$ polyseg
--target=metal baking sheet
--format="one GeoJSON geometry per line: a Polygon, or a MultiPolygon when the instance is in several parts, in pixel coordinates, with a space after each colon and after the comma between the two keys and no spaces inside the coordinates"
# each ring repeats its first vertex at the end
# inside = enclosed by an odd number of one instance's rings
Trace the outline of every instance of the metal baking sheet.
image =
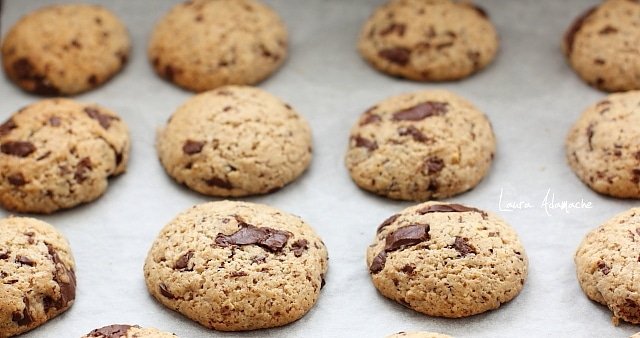
{"type": "MultiPolygon", "coordinates": [[[[161,227],[181,211],[194,204],[212,200],[175,184],[164,172],[154,150],[155,133],[179,104],[192,95],[156,77],[146,59],[146,44],[155,23],[176,1],[113,0],[100,2],[123,19],[133,38],[133,54],[124,72],[99,89],[76,97],[80,101],[96,102],[117,111],[129,125],[134,146],[127,174],[112,180],[105,195],[93,203],[40,218],[55,225],[70,240],[77,264],[78,290],[76,303],[69,311],[23,337],[78,337],[94,328],[113,323],[128,323],[160,328],[185,337],[382,337],[401,330],[432,330],[460,337],[522,337],[527,336],[626,337],[640,329],[627,324],[613,327],[609,310],[585,298],[575,278],[573,253],[586,232],[617,213],[639,203],[606,198],[592,192],[577,179],[566,164],[563,145],[566,132],[585,107],[605,95],[583,84],[567,65],[560,49],[560,38],[574,17],[597,1],[563,0],[478,1],[488,10],[501,35],[501,51],[492,66],[465,81],[431,84],[392,79],[373,70],[356,54],[355,47],[361,24],[382,0],[267,0],[284,18],[290,30],[290,57],[281,70],[259,86],[285,99],[310,121],[314,134],[314,157],[310,168],[299,180],[277,193],[246,200],[265,203],[299,215],[312,224],[328,246],[331,259],[327,283],[316,306],[304,318],[286,327],[245,333],[222,333],[209,330],[161,306],[148,294],[143,281],[142,265],[151,243],[161,227]],[[351,181],[343,161],[349,130],[363,110],[389,95],[429,88],[446,88],[467,97],[491,118],[498,138],[498,152],[489,176],[473,190],[450,200],[498,212],[518,230],[530,260],[530,274],[522,294],[498,310],[464,319],[446,319],[426,317],[380,296],[371,284],[364,260],[364,252],[381,220],[412,203],[390,201],[359,190],[351,181]],[[585,202],[578,208],[561,209],[563,202],[585,202]]],[[[17,109],[36,100],[0,77],[0,119],[4,119],[17,109]]],[[[1,23],[3,33],[23,14],[54,1],[37,0],[5,0],[1,23]]]]}

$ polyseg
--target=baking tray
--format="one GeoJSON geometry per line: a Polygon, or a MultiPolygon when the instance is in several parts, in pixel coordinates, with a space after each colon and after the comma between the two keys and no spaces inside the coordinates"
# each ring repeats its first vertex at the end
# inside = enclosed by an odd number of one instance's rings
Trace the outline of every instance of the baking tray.
{"type": "MultiPolygon", "coordinates": [[[[283,17],[290,31],[290,57],[279,72],[259,86],[291,103],[312,124],[314,139],[314,156],[310,168],[300,179],[275,194],[245,200],[272,205],[303,217],[316,229],[328,246],[330,261],[327,283],[316,306],[301,320],[281,328],[242,333],[225,333],[209,330],[163,307],[147,294],[142,271],[145,255],[158,231],[178,213],[196,203],[214,200],[183,188],[165,174],[154,151],[155,132],[181,103],[192,95],[156,77],[146,59],[146,46],[154,24],[176,1],[111,0],[99,2],[116,13],[127,25],[133,38],[133,52],[125,71],[101,88],[76,97],[80,101],[96,102],[117,111],[130,126],[133,148],[127,174],[112,180],[106,194],[95,202],[49,216],[36,216],[56,226],[70,241],[77,264],[78,289],[75,305],[67,312],[23,337],[79,337],[92,329],[117,322],[155,327],[176,333],[181,337],[381,337],[402,330],[433,330],[459,337],[522,337],[527,336],[626,337],[640,329],[628,324],[613,327],[608,309],[588,300],[581,291],[574,272],[573,253],[586,232],[615,214],[639,203],[606,198],[591,191],[576,178],[564,160],[564,138],[569,128],[586,106],[605,96],[584,84],[568,67],[559,47],[562,35],[575,16],[598,1],[564,0],[478,1],[490,14],[501,36],[500,52],[494,63],[481,73],[459,82],[428,84],[394,79],[374,71],[359,56],[354,47],[362,23],[382,0],[267,0],[283,17]],[[382,220],[412,203],[390,201],[359,190],[351,181],[343,162],[351,126],[365,109],[390,95],[427,88],[447,88],[469,99],[492,119],[499,146],[490,174],[473,190],[450,200],[497,212],[518,230],[530,260],[530,273],[523,292],[511,302],[494,311],[464,319],[445,319],[423,316],[379,295],[369,280],[364,254],[382,220]],[[566,210],[541,206],[548,192],[557,203],[583,200],[592,207],[566,210]],[[528,203],[530,208],[513,208],[528,203]]],[[[0,116],[2,120],[21,107],[37,100],[0,77],[0,116]]],[[[34,0],[6,0],[3,7],[1,24],[3,33],[23,14],[54,1],[34,0]]]]}

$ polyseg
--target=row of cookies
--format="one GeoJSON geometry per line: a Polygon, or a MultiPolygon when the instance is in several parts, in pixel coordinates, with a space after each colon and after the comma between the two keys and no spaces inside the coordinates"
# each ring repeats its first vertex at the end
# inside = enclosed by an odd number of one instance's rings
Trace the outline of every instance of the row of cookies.
{"type": "MultiPolygon", "coordinates": [[[[186,89],[200,92],[228,85],[253,85],[267,78],[283,64],[288,52],[288,35],[286,27],[275,11],[257,0],[194,0],[176,5],[157,23],[148,46],[148,57],[155,71],[162,77],[186,89]]],[[[73,95],[95,88],[106,82],[123,68],[130,54],[131,42],[125,25],[109,11],[99,6],[75,4],[44,7],[26,15],[11,28],[2,44],[3,67],[9,78],[27,92],[50,96],[73,95]]],[[[375,10],[363,27],[357,48],[365,60],[383,73],[420,81],[444,81],[464,78],[487,66],[494,58],[498,50],[498,35],[485,10],[469,3],[446,0],[425,1],[415,0],[392,0],[375,10]]],[[[563,48],[571,65],[586,82],[602,90],[617,91],[640,89],[638,62],[633,55],[625,52],[640,34],[634,23],[634,17],[640,10],[640,3],[623,0],[608,0],[579,17],[566,33],[563,48]]]]}

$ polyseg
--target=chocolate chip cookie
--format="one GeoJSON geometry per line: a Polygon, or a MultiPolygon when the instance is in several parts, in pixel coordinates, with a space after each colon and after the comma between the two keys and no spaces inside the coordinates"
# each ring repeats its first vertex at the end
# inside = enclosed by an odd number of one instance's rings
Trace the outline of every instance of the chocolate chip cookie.
{"type": "Polygon", "coordinates": [[[633,208],[614,217],[590,232],[587,235],[581,243],[575,255],[576,270],[578,279],[582,289],[589,298],[608,307],[613,313],[614,321],[623,320],[635,324],[640,324],[640,288],[635,277],[640,271],[639,259],[640,255],[640,208],[633,208]]]}
{"type": "Polygon", "coordinates": [[[435,202],[427,202],[406,209],[388,218],[379,226],[374,241],[367,250],[367,264],[373,283],[381,294],[419,312],[432,316],[456,318],[470,316],[494,309],[516,297],[523,287],[527,276],[528,262],[524,249],[515,231],[499,217],[478,209],[457,204],[446,204],[435,202]]]}
{"type": "Polygon", "coordinates": [[[8,77],[25,91],[47,96],[74,95],[95,88],[106,82],[123,68],[129,56],[131,44],[127,30],[123,23],[108,10],[100,6],[84,4],[66,4],[45,7],[28,14],[19,20],[8,32],[2,45],[3,66],[8,77]]]}
{"type": "Polygon", "coordinates": [[[391,97],[381,102],[367,110],[352,129],[346,159],[346,164],[355,183],[363,189],[394,199],[409,200],[426,200],[434,198],[446,198],[466,191],[477,185],[488,172],[494,156],[496,144],[491,125],[486,116],[465,100],[450,92],[439,90],[410,93],[391,97]]]}
{"type": "Polygon", "coordinates": [[[0,337],[10,337],[32,330],[67,310],[73,305],[76,293],[75,264],[68,242],[57,230],[50,225],[32,218],[11,217],[0,220],[0,337]]]}
{"type": "Polygon", "coordinates": [[[162,304],[209,328],[225,331],[240,331],[281,326],[297,320],[310,310],[318,298],[323,285],[328,261],[327,251],[324,244],[309,225],[300,218],[264,205],[241,202],[222,201],[197,205],[183,212],[162,229],[148,254],[144,268],[145,279],[149,292],[162,304]]]}
{"type": "Polygon", "coordinates": [[[104,338],[173,338],[179,337],[173,334],[152,328],[142,328],[136,325],[111,325],[93,330],[81,338],[89,338],[93,337],[104,338]]]}
{"type": "Polygon", "coordinates": [[[379,71],[392,75],[420,81],[444,81],[464,78],[486,67],[494,58],[498,49],[498,35],[486,12],[479,7],[468,2],[456,2],[448,0],[391,0],[377,9],[364,25],[359,38],[358,49],[363,58],[379,71]]]}
{"type": "Polygon", "coordinates": [[[190,99],[175,112],[165,127],[158,133],[157,146],[159,157],[168,174],[195,191],[211,196],[243,196],[269,193],[279,189],[302,174],[311,161],[311,131],[306,121],[288,104],[260,89],[251,87],[229,86],[200,94],[190,99]]]}
{"type": "Polygon", "coordinates": [[[626,93],[613,94],[586,109],[571,129],[566,140],[566,156],[571,167],[578,177],[591,188],[597,192],[619,198],[640,198],[640,91],[631,91],[626,93]]]}
{"type": "Polygon", "coordinates": [[[148,55],[153,67],[158,75],[188,90],[200,92],[231,84],[242,85],[252,85],[264,80],[279,68],[286,58],[288,33],[284,24],[276,12],[258,0],[194,0],[178,4],[156,24],[148,49],[148,55]]]}
{"type": "Polygon", "coordinates": [[[18,111],[0,126],[0,204],[7,209],[20,212],[49,213],[95,200],[106,191],[108,178],[124,172],[129,156],[129,138],[127,126],[116,114],[105,108],[92,104],[85,104],[66,99],[47,99],[30,105],[18,111]]]}
{"type": "Polygon", "coordinates": [[[640,89],[640,55],[635,51],[635,47],[640,43],[640,2],[625,0],[606,0],[600,4],[587,10],[576,19],[564,35],[563,49],[569,63],[575,71],[585,82],[594,87],[606,91],[613,92],[640,89]]]}
{"type": "Polygon", "coordinates": [[[399,333],[388,336],[387,338],[452,338],[451,336],[437,333],[429,332],[399,332],[399,333]]]}

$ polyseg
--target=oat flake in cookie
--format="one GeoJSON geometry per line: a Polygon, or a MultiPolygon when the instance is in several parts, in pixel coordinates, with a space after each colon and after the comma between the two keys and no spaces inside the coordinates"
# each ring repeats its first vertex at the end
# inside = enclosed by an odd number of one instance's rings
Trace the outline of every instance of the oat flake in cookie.
{"type": "Polygon", "coordinates": [[[192,0],[177,5],[157,23],[148,48],[148,57],[158,75],[188,90],[200,92],[231,84],[242,85],[252,85],[264,80],[279,68],[286,58],[288,34],[285,26],[276,12],[259,0],[192,0]]]}
{"type": "Polygon", "coordinates": [[[109,177],[124,173],[129,155],[129,138],[127,126],[116,114],[105,108],[92,104],[85,104],[66,99],[49,99],[37,102],[21,109],[0,125],[0,204],[7,209],[20,212],[49,213],[95,200],[106,191],[109,177]]]}
{"type": "Polygon", "coordinates": [[[101,338],[177,338],[178,336],[167,332],[163,332],[154,328],[142,328],[136,325],[127,325],[118,324],[114,325],[111,325],[96,329],[83,336],[82,338],[90,338],[94,337],[101,338]]]}
{"type": "Polygon", "coordinates": [[[563,41],[563,49],[569,63],[580,77],[587,83],[592,86],[605,91],[614,92],[640,89],[640,55],[636,52],[636,48],[640,43],[640,5],[639,1],[619,0],[607,0],[587,10],[577,17],[565,33],[563,41]]]}
{"type": "Polygon", "coordinates": [[[67,240],[54,228],[49,224],[30,218],[11,217],[0,220],[0,338],[15,336],[33,329],[41,325],[65,311],[74,303],[76,292],[75,263],[67,240]]]}
{"type": "Polygon", "coordinates": [[[274,192],[294,180],[304,172],[311,160],[312,143],[310,126],[291,106],[261,89],[251,87],[227,86],[194,96],[179,108],[169,120],[165,128],[159,131],[156,144],[159,157],[167,173],[179,182],[200,193],[215,196],[244,196],[274,192]]]}
{"type": "Polygon", "coordinates": [[[109,11],[101,6],[82,4],[68,4],[44,7],[24,16],[12,27],[6,36],[2,45],[3,66],[8,77],[25,91],[47,96],[71,95],[90,90],[106,82],[123,68],[129,56],[131,42],[126,28],[121,21],[109,11]]]}
{"type": "Polygon", "coordinates": [[[149,292],[162,304],[209,328],[225,331],[241,331],[281,326],[297,320],[308,312],[318,299],[327,269],[328,257],[325,245],[311,227],[298,217],[264,205],[241,202],[223,201],[197,205],[180,214],[163,228],[153,244],[145,262],[144,273],[149,292]]]}
{"type": "Polygon", "coordinates": [[[466,191],[476,186],[488,172],[494,156],[496,145],[494,134],[490,123],[486,116],[465,100],[458,96],[447,91],[423,91],[390,97],[367,110],[352,129],[346,159],[346,164],[355,183],[363,189],[394,199],[421,201],[436,198],[446,198],[466,191]]]}
{"type": "Polygon", "coordinates": [[[373,66],[380,71],[392,75],[420,81],[444,81],[464,78],[487,66],[494,58],[498,49],[498,35],[486,12],[479,7],[467,2],[456,2],[448,0],[392,0],[377,8],[361,30],[358,46],[359,53],[373,66]]]}
{"type": "Polygon", "coordinates": [[[527,276],[528,262],[524,249],[515,231],[499,217],[478,209],[457,204],[447,204],[435,202],[427,202],[406,209],[390,217],[380,225],[373,243],[367,250],[367,265],[373,284],[381,294],[419,312],[432,316],[456,318],[470,316],[494,309],[516,297],[523,287],[527,276]]]}
{"type": "Polygon", "coordinates": [[[640,91],[631,91],[626,93],[612,94],[586,109],[571,129],[566,140],[566,157],[572,169],[581,180],[596,192],[619,198],[640,198],[640,91]]]}
{"type": "Polygon", "coordinates": [[[608,307],[612,311],[616,324],[619,319],[635,324],[640,324],[640,288],[636,279],[640,271],[640,208],[634,208],[617,215],[587,234],[578,248],[575,258],[577,276],[582,289],[589,298],[608,307]]]}

